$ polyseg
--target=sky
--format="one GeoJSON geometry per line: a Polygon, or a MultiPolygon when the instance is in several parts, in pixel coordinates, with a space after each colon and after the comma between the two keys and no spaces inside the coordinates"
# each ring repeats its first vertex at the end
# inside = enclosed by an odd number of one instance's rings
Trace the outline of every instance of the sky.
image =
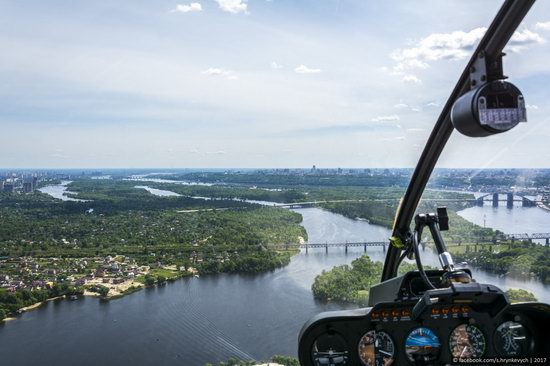
{"type": "MultiPolygon", "coordinates": [[[[0,168],[213,168],[350,167],[414,167],[442,107],[480,38],[499,8],[502,1],[448,0],[397,1],[335,0],[178,0],[12,1],[0,0],[0,168]]],[[[509,44],[504,62],[505,74],[523,91],[528,107],[528,122],[507,133],[483,139],[468,138],[454,133],[437,166],[442,167],[550,167],[550,89],[550,1],[537,1],[509,44]]]]}

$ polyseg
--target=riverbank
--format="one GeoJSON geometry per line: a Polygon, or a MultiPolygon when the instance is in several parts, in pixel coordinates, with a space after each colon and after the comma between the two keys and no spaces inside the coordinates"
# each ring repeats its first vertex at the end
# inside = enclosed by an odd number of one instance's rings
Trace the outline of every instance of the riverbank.
{"type": "Polygon", "coordinates": [[[47,299],[47,300],[33,304],[34,305],[27,306],[20,309],[19,310],[19,311],[24,312],[26,312],[37,308],[47,303],[47,302],[63,299],[67,296],[64,295],[63,296],[59,296],[47,299]]]}
{"type": "MultiPolygon", "coordinates": [[[[152,288],[165,285],[168,282],[172,282],[183,278],[194,277],[198,277],[202,274],[220,274],[224,273],[243,274],[250,273],[246,271],[240,271],[214,272],[200,271],[196,268],[190,267],[183,271],[179,270],[177,266],[173,265],[156,268],[150,268],[140,276],[114,283],[114,279],[98,277],[87,281],[85,285],[77,288],[82,293],[77,296],[84,296],[96,298],[103,300],[115,300],[134,293],[146,288],[152,288]]],[[[36,309],[50,301],[67,298],[68,295],[54,297],[22,307],[12,312],[8,313],[8,316],[0,320],[0,321],[10,321],[18,319],[17,315],[36,309]]],[[[285,260],[281,261],[278,266],[268,268],[261,272],[254,271],[251,273],[259,273],[272,271],[278,268],[283,267],[289,264],[291,257],[301,252],[297,249],[276,251],[277,254],[283,255],[285,260]]],[[[298,236],[299,244],[303,244],[305,240],[302,236],[298,236]]]]}
{"type": "MultiPolygon", "coordinates": [[[[65,294],[64,296],[59,296],[51,298],[46,299],[46,300],[35,303],[34,304],[23,307],[17,310],[17,313],[22,314],[22,313],[34,310],[44,305],[49,302],[66,298],[65,294]]],[[[12,321],[18,319],[16,316],[10,316],[0,320],[0,322],[5,322],[12,321]]],[[[14,314],[9,314],[12,315],[16,315],[14,314]]]]}
{"type": "Polygon", "coordinates": [[[546,211],[550,211],[550,206],[546,204],[545,204],[542,202],[537,202],[537,207],[538,207],[546,211]]]}

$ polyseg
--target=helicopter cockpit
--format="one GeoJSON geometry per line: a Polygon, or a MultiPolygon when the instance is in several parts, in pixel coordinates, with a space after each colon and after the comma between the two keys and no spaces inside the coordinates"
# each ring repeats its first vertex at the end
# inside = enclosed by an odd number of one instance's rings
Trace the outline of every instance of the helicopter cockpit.
{"type": "Polygon", "coordinates": [[[505,132],[527,121],[526,106],[523,95],[515,85],[506,81],[503,71],[503,50],[535,0],[506,0],[477,47],[443,109],[426,144],[397,212],[380,284],[372,287],[369,294],[369,307],[361,309],[320,313],[304,324],[299,339],[299,359],[302,366],[385,365],[520,364],[550,364],[550,337],[546,331],[550,326],[550,305],[537,302],[511,304],[503,291],[495,285],[476,282],[475,273],[454,263],[452,256],[447,250],[441,231],[448,230],[450,224],[446,209],[440,206],[435,213],[416,213],[423,192],[436,163],[454,129],[466,136],[483,137],[505,132]],[[424,269],[419,248],[424,229],[429,231],[434,242],[441,269],[424,269]],[[415,260],[417,270],[397,277],[398,267],[405,258],[415,260]]]}

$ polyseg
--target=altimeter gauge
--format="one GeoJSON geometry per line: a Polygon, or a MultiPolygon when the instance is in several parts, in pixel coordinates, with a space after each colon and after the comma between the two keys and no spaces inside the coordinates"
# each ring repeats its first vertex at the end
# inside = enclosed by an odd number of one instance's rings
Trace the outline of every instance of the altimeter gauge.
{"type": "Polygon", "coordinates": [[[388,366],[393,363],[395,348],[393,341],[390,335],[383,331],[379,331],[371,330],[363,335],[358,346],[359,358],[364,366],[388,366]]]}
{"type": "Polygon", "coordinates": [[[486,349],[486,339],[485,337],[479,328],[473,325],[461,324],[453,330],[449,338],[449,346],[451,354],[455,358],[462,358],[467,359],[483,357],[486,349]]]}

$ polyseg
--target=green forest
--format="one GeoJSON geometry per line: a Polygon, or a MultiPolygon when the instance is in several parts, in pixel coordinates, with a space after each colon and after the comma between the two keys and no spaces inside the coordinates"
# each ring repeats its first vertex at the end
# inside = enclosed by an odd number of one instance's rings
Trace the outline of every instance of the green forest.
{"type": "MultiPolygon", "coordinates": [[[[324,271],[316,277],[312,286],[312,290],[315,298],[324,301],[334,301],[344,303],[353,303],[364,307],[368,302],[369,289],[380,282],[383,264],[377,261],[373,261],[366,255],[353,260],[351,265],[344,265],[336,266],[328,271],[324,271]]],[[[506,294],[511,302],[538,301],[532,293],[522,289],[507,289],[506,294]]],[[[399,274],[403,274],[409,271],[417,270],[416,265],[411,263],[403,263],[399,269],[399,274]]],[[[425,269],[431,269],[431,268],[425,265],[425,269]]]]}
{"type": "Polygon", "coordinates": [[[498,250],[493,250],[489,247],[483,248],[476,252],[470,250],[454,254],[455,259],[459,261],[465,261],[472,265],[477,266],[491,272],[502,275],[508,275],[524,279],[535,278],[545,283],[550,283],[550,247],[527,242],[517,243],[513,246],[497,246],[498,250]]]}

